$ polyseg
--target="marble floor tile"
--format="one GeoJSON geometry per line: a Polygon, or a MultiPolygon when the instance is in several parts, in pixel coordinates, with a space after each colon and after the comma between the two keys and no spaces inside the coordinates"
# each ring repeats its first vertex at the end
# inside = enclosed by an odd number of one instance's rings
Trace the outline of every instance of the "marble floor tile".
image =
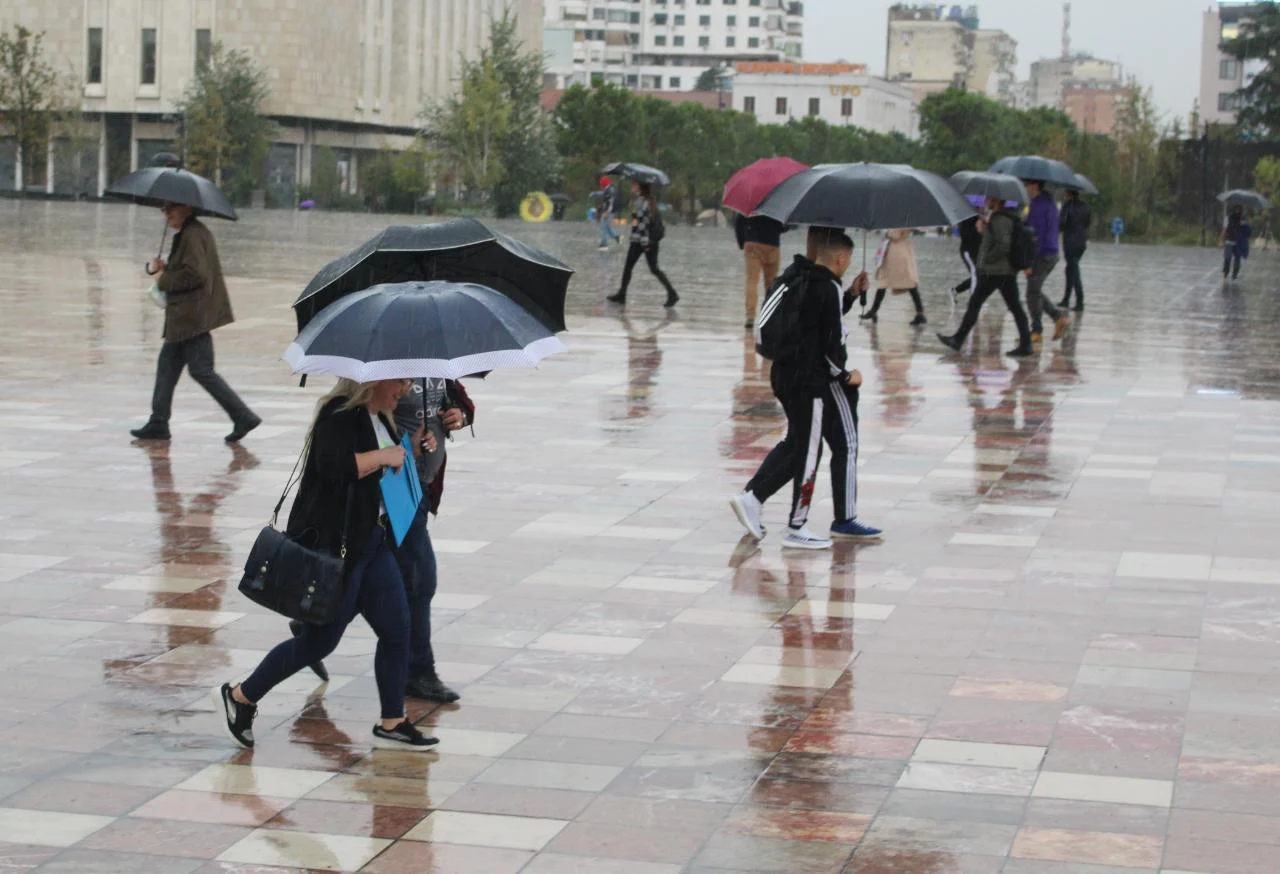
{"type": "Polygon", "coordinates": [[[972,794],[984,794],[1022,797],[1029,796],[1036,781],[1036,773],[1032,771],[1022,771],[1013,769],[919,762],[909,764],[895,786],[902,789],[914,789],[972,794]]]}
{"type": "Polygon", "coordinates": [[[1040,773],[1032,793],[1033,797],[1066,799],[1168,807],[1172,803],[1173,783],[1166,781],[1044,771],[1040,773]]]}
{"type": "Polygon", "coordinates": [[[1020,830],[1014,842],[1011,855],[1016,858],[1147,869],[1152,869],[1160,864],[1164,842],[1161,838],[1105,832],[1093,832],[1027,827],[1020,830]]]}
{"type": "Polygon", "coordinates": [[[281,798],[301,798],[334,777],[333,772],[241,765],[217,764],[209,766],[176,786],[180,791],[226,794],[257,795],[281,798]]]}
{"type": "Polygon", "coordinates": [[[843,670],[838,669],[749,664],[736,664],[721,677],[722,682],[747,684],[771,687],[801,687],[819,689],[830,689],[845,674],[843,670]]]}
{"type": "Polygon", "coordinates": [[[406,840],[535,851],[541,849],[565,828],[567,822],[560,820],[448,811],[435,811],[404,836],[406,840]]]}
{"type": "Polygon", "coordinates": [[[112,817],[95,815],[33,810],[0,806],[0,842],[44,846],[67,847],[79,842],[109,825],[113,821],[112,817]]]}
{"type": "Polygon", "coordinates": [[[1037,770],[1044,756],[1045,747],[976,743],[924,738],[919,743],[910,761],[980,766],[1024,770],[1037,770]]]}
{"type": "Polygon", "coordinates": [[[269,865],[325,871],[357,871],[390,845],[390,841],[366,837],[260,829],[255,831],[220,854],[217,861],[257,865],[269,865]]]}

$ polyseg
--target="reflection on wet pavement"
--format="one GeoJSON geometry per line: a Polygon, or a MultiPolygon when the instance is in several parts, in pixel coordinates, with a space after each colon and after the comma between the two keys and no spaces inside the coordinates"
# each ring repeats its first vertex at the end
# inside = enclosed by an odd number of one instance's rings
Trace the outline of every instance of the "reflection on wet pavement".
{"type": "MultiPolygon", "coordinates": [[[[250,212],[240,224],[215,223],[239,322],[217,333],[218,368],[267,421],[240,449],[224,446],[222,413],[190,380],[179,384],[171,446],[131,445],[126,431],[146,417],[161,318],[143,294],[159,216],[132,208],[2,202],[12,245],[0,254],[0,472],[0,870],[117,872],[266,872],[295,870],[573,874],[1190,872],[1236,874],[1272,871],[1280,819],[1275,762],[1280,753],[1280,550],[1273,535],[1280,496],[1279,263],[1258,251],[1237,286],[1220,288],[1213,251],[1095,246],[1084,259],[1087,307],[1064,342],[1021,364],[1000,356],[1013,332],[993,300],[966,356],[942,355],[931,334],[956,318],[942,290],[962,275],[952,242],[925,238],[917,244],[931,326],[917,334],[894,307],[873,327],[850,323],[852,363],[862,370],[860,502],[866,520],[887,529],[885,542],[796,555],[745,539],[725,503],[781,434],[766,367],[741,332],[740,257],[727,231],[672,229],[662,260],[684,297],[672,314],[643,270],[626,313],[600,301],[615,288],[621,253],[597,253],[589,225],[506,226],[575,265],[566,354],[532,372],[498,373],[473,385],[479,425],[452,446],[448,494],[432,533],[442,565],[435,634],[441,675],[464,694],[458,706],[410,705],[442,738],[431,756],[371,750],[373,634],[358,622],[333,657],[326,689],[300,673],[263,702],[255,751],[230,748],[208,703],[210,686],[246,674],[287,628],[235,592],[239,566],[287,477],[322,383],[300,389],[277,356],[291,337],[289,304],[316,268],[381,228],[376,217],[250,212]]],[[[821,483],[815,523],[831,514],[827,483],[821,483]]],[[[765,517],[781,528],[781,501],[765,517]]]]}

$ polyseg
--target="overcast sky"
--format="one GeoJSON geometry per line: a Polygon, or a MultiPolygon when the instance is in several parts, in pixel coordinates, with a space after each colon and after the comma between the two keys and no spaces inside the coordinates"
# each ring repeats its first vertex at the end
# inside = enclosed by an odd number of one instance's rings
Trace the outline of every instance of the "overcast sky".
{"type": "MultiPolygon", "coordinates": [[[[1215,5],[1213,0],[1072,0],[1072,49],[1122,63],[1126,71],[1153,88],[1157,105],[1164,114],[1175,113],[1185,118],[1198,94],[1203,11],[1215,5]]],[[[863,62],[873,74],[884,74],[888,0],[805,0],[805,60],[863,62]]],[[[983,0],[977,4],[982,27],[1006,30],[1018,43],[1019,79],[1027,77],[1031,61],[1061,55],[1062,0],[983,0]]]]}

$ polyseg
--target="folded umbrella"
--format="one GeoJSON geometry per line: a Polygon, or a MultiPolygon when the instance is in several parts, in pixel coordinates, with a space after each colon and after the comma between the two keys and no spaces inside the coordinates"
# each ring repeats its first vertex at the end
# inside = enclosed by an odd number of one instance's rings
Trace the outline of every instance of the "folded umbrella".
{"type": "Polygon", "coordinates": [[[1025,187],[1018,178],[1001,173],[970,171],[961,171],[951,176],[950,181],[957,191],[966,196],[974,195],[982,198],[997,197],[1006,202],[1013,201],[1019,204],[1029,203],[1029,197],[1025,187]]]}
{"type": "Polygon", "coordinates": [[[161,207],[168,203],[191,206],[197,215],[237,220],[237,214],[229,200],[211,180],[185,170],[169,167],[146,167],[122,177],[104,191],[104,196],[130,201],[143,206],[161,207]]]}
{"type": "Polygon", "coordinates": [[[349,294],[384,283],[440,281],[475,282],[500,291],[524,307],[551,331],[563,331],[565,298],[572,269],[548,253],[493,230],[473,218],[456,218],[434,224],[390,227],[355,250],[324,267],[311,281],[293,304],[299,331],[325,307],[349,294]]]}
{"type": "Polygon", "coordinates": [[[769,216],[785,224],[859,228],[863,230],[952,226],[974,214],[973,208],[946,180],[935,174],[906,166],[859,163],[820,166],[798,173],[778,185],[756,209],[756,213],[769,216]]]}
{"type": "Polygon", "coordinates": [[[341,298],[311,320],[282,356],[295,373],[327,373],[361,382],[398,378],[459,378],[496,369],[532,367],[549,355],[567,350],[549,329],[507,295],[479,284],[435,281],[383,284],[341,298]]]}
{"type": "Polygon", "coordinates": [[[737,171],[724,186],[721,204],[744,215],[749,215],[771,191],[788,178],[808,169],[806,165],[787,157],[773,157],[759,160],[737,171]]]}
{"type": "Polygon", "coordinates": [[[1033,155],[1031,156],[1007,156],[997,161],[989,168],[989,172],[1004,173],[1025,180],[1032,180],[1067,187],[1077,187],[1076,174],[1065,162],[1033,155]]]}
{"type": "Polygon", "coordinates": [[[1267,198],[1254,191],[1236,189],[1223,192],[1216,197],[1219,201],[1229,206],[1242,206],[1249,209],[1261,211],[1270,209],[1271,204],[1267,198]]]}
{"type": "Polygon", "coordinates": [[[602,175],[620,175],[642,183],[661,186],[666,186],[671,183],[666,173],[656,168],[633,162],[614,162],[602,169],[602,175]]]}

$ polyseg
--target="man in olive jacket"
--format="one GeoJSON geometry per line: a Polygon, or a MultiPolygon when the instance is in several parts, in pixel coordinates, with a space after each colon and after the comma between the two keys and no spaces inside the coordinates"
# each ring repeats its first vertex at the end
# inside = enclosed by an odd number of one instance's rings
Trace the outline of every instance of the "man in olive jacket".
{"type": "Polygon", "coordinates": [[[176,231],[168,263],[158,257],[151,262],[149,272],[156,275],[156,285],[166,296],[163,343],[158,360],[150,421],[141,428],[130,431],[134,438],[148,440],[170,440],[169,422],[174,391],[184,368],[206,390],[231,418],[234,429],[224,439],[229,443],[237,442],[262,422],[215,371],[212,331],[234,321],[213,235],[195,216],[191,206],[166,203],[163,210],[167,224],[176,231]]]}

